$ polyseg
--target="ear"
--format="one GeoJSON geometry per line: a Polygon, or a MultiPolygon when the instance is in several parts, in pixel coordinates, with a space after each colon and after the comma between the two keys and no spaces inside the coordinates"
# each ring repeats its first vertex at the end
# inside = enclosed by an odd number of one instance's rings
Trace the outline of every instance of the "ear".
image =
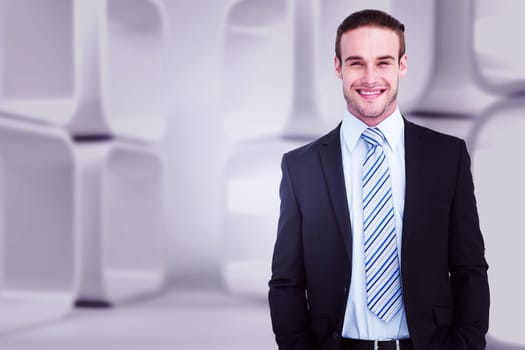
{"type": "Polygon", "coordinates": [[[342,79],[342,71],[341,62],[337,56],[334,56],[334,65],[336,76],[340,79],[342,79]]]}
{"type": "Polygon", "coordinates": [[[399,76],[401,77],[407,74],[407,60],[408,59],[406,54],[404,54],[401,58],[399,62],[399,76]]]}

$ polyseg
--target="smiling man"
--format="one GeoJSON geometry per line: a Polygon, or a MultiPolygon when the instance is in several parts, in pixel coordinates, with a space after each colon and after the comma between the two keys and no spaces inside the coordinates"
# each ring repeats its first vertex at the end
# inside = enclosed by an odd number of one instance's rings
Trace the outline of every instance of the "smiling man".
{"type": "Polygon", "coordinates": [[[284,154],[282,162],[281,207],[272,265],[269,299],[273,330],[280,349],[410,349],[421,350],[444,349],[452,350],[485,349],[485,336],[488,329],[489,293],[483,239],[480,231],[469,158],[465,141],[412,124],[401,115],[397,102],[399,79],[407,73],[407,57],[405,51],[404,25],[388,14],[377,10],[363,10],[346,17],[337,30],[334,64],[336,76],[341,79],[347,108],[341,124],[330,133],[307,145],[284,154]]]}

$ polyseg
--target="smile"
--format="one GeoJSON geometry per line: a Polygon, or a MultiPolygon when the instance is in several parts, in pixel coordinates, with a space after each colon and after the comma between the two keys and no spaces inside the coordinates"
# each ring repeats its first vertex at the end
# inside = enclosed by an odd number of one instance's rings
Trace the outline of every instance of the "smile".
{"type": "Polygon", "coordinates": [[[386,89],[372,89],[374,90],[366,89],[357,89],[355,90],[359,93],[358,94],[367,99],[372,99],[377,97],[381,95],[385,90],[386,89]]]}

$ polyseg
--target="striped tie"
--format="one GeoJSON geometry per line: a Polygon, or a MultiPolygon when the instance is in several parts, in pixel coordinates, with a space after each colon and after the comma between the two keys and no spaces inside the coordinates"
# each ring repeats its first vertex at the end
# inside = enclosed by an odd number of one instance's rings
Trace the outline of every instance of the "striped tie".
{"type": "Polygon", "coordinates": [[[391,183],[387,160],[382,145],[385,137],[378,128],[367,128],[361,136],[367,144],[368,150],[363,166],[363,220],[364,239],[367,300],[368,308],[382,320],[388,321],[398,312],[402,305],[400,271],[397,246],[391,183]]]}

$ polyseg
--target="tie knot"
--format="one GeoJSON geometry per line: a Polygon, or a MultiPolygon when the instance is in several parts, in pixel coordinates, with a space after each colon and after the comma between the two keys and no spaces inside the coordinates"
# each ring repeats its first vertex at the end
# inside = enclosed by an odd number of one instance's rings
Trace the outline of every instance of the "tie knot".
{"type": "Polygon", "coordinates": [[[384,142],[385,138],[383,133],[377,128],[367,128],[362,134],[361,136],[365,142],[366,142],[369,147],[382,146],[384,142]]]}

